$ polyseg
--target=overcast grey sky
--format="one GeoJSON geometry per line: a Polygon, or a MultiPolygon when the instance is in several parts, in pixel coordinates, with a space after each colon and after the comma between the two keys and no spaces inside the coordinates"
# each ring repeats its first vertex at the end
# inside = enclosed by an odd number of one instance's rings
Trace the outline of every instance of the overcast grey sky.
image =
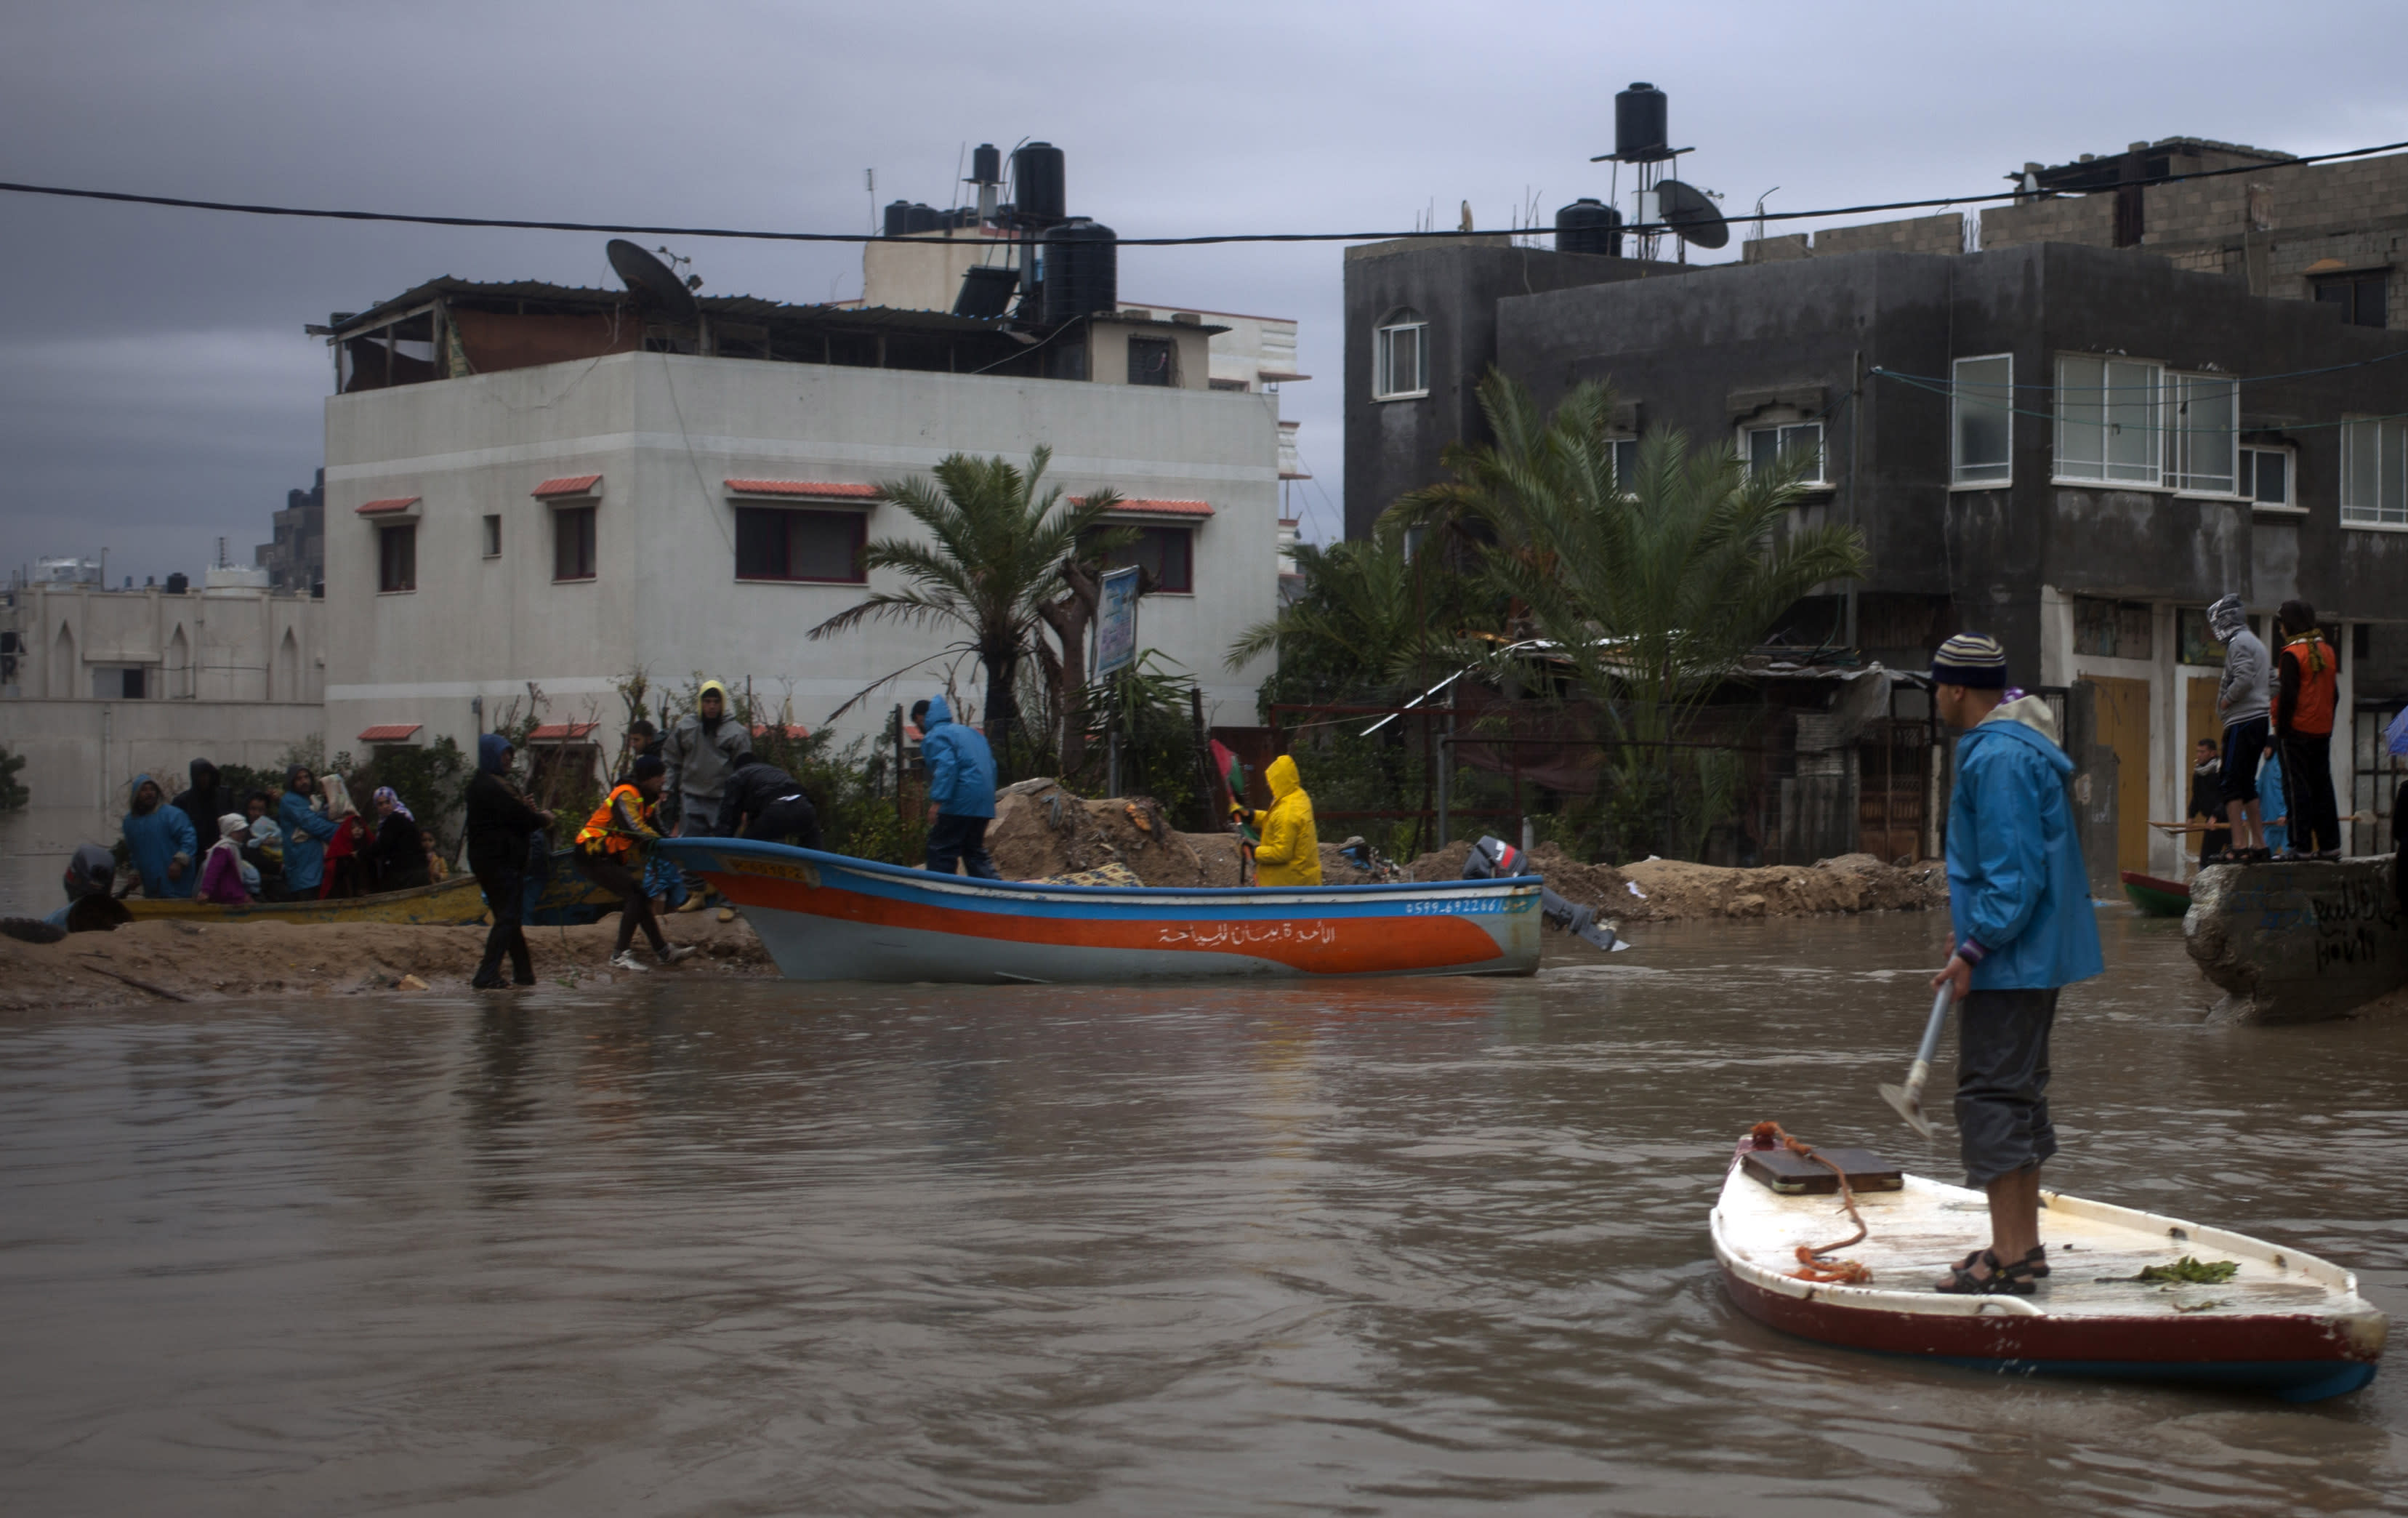
{"type": "MultiPolygon", "coordinates": [[[[1043,137],[1067,150],[1071,207],[1129,236],[1411,226],[1417,212],[1469,201],[1485,227],[1534,196],[1542,210],[1605,188],[1613,92],[1637,78],[1667,89],[1685,175],[1742,208],[1773,185],[1772,209],[1989,191],[2010,168],[2178,133],[2307,152],[2408,138],[2396,4],[1871,4],[1260,3],[1177,7],[1049,0],[1025,5],[530,4],[88,3],[12,8],[0,54],[0,179],[234,200],[477,215],[845,230],[868,224],[863,169],[876,167],[878,196],[949,203],[963,145],[1043,137]]],[[[222,534],[246,564],[284,496],[319,465],[328,356],[301,324],[369,305],[434,275],[610,284],[600,236],[315,223],[0,196],[0,566],[108,546],[112,577],[199,570],[222,534]]],[[[1305,382],[1284,397],[1320,485],[1315,536],[1330,533],[1340,493],[1340,251],[1336,245],[1125,251],[1125,297],[1299,318],[1305,382]]],[[[690,240],[682,246],[711,292],[804,301],[859,293],[859,250],[690,240]]]]}

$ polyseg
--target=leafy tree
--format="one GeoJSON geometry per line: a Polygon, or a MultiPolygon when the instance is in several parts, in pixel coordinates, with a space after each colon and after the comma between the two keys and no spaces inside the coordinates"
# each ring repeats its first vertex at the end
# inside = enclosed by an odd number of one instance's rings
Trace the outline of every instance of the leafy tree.
{"type": "Polygon", "coordinates": [[[920,478],[880,484],[881,494],[926,529],[930,541],[882,537],[867,546],[863,559],[867,571],[895,571],[905,582],[896,589],[877,591],[810,630],[817,640],[880,619],[956,628],[961,639],[948,651],[975,653],[986,675],[985,730],[998,749],[1006,747],[1018,722],[1014,680],[1035,640],[1043,608],[1069,591],[1064,567],[1113,544],[1113,535],[1099,531],[1105,515],[1120,504],[1120,495],[1107,489],[1066,504],[1059,485],[1039,492],[1052,451],[1039,445],[1025,471],[1001,459],[951,454],[933,468],[933,481],[920,478]]]}

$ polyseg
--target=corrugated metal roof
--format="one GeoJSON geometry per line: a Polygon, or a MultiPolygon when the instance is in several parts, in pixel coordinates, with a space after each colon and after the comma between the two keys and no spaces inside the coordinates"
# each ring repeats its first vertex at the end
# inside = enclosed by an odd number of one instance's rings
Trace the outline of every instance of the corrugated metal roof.
{"type": "Polygon", "coordinates": [[[837,497],[852,499],[875,498],[881,494],[879,488],[870,484],[759,479],[742,479],[731,478],[724,480],[726,489],[737,494],[785,496],[837,497]]]}
{"type": "Polygon", "coordinates": [[[573,722],[542,724],[533,729],[529,736],[530,741],[570,741],[585,738],[598,727],[598,722],[573,722]]]}
{"type": "Polygon", "coordinates": [[[355,508],[355,514],[366,516],[398,512],[420,503],[422,496],[382,498],[366,502],[355,508]]]}
{"type": "MultiPolygon", "coordinates": [[[[438,299],[466,302],[523,302],[598,310],[633,305],[633,294],[623,289],[564,286],[536,280],[476,281],[444,276],[419,285],[326,329],[338,336],[374,328],[438,299]]],[[[819,304],[789,304],[749,295],[696,296],[698,308],[713,317],[750,322],[783,321],[869,330],[874,328],[962,332],[999,332],[1010,326],[1004,320],[958,317],[950,312],[819,304]]]]}
{"type": "Polygon", "coordinates": [[[554,478],[544,480],[530,493],[537,498],[593,494],[604,479],[600,472],[584,475],[554,478]]]}
{"type": "Polygon", "coordinates": [[[372,725],[361,731],[356,741],[364,743],[387,743],[407,741],[423,726],[422,723],[380,724],[372,725]]]}

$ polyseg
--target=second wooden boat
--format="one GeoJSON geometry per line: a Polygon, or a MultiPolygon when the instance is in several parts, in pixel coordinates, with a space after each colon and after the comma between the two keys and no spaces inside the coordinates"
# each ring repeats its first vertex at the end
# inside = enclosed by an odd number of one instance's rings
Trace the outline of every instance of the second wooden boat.
{"type": "Polygon", "coordinates": [[[2311,1401],[2358,1390],[2372,1380],[2387,1332],[2387,1319],[2358,1294],[2353,1273],[2294,1249],[2175,1218],[2043,1192],[2040,1230],[2053,1272],[2031,1296],[1950,1296],[1931,1288],[1989,1229],[1984,1194],[1907,1174],[1898,1189],[1856,1192],[1869,1238],[1828,1257],[1867,1266],[1870,1279],[1856,1284],[1799,1280],[1799,1246],[1818,1247],[1846,1236],[1854,1226],[1833,1195],[1784,1194],[1748,1174],[1744,1138],[1712,1214],[1713,1242],[1730,1296],[1746,1314],[1776,1328],[1846,1348],[1915,1356],[1999,1372],[2137,1379],[2271,1392],[2289,1400],[2311,1401]],[[2144,1268],[2172,1267],[2184,1258],[2234,1264],[2229,1280],[2165,1284],[2138,1279],[2144,1268]]]}
{"type": "Polygon", "coordinates": [[[787,979],[978,983],[1109,981],[1240,976],[1529,975],[1539,967],[1541,881],[1539,877],[1325,887],[1147,888],[978,881],[776,844],[723,838],[679,838],[653,845],[660,853],[705,879],[744,915],[787,979]]]}
{"type": "Polygon", "coordinates": [[[2182,917],[2187,913],[2191,901],[2191,891],[2187,884],[2148,876],[2135,871],[2125,870],[2118,873],[2128,901],[2145,915],[2159,917],[2182,917]]]}

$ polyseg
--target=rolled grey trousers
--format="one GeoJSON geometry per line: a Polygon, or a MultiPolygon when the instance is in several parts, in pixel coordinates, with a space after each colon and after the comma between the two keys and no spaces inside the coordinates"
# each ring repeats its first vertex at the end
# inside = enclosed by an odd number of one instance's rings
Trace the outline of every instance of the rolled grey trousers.
{"type": "Polygon", "coordinates": [[[2042,1164],[2057,1153],[2057,1146],[2046,1099],[2050,1077],[2050,1038],[2058,997],[2057,988],[1975,991],[1957,1003],[1959,1047],[1955,1110],[1969,1185],[1981,1188],[2007,1174],[2042,1164]]]}

